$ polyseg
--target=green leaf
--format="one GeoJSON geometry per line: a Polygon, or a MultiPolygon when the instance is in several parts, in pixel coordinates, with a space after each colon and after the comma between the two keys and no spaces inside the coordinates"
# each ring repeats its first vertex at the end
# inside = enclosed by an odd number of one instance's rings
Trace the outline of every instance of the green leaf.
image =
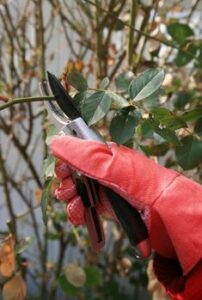
{"type": "Polygon", "coordinates": [[[188,37],[194,36],[194,32],[193,31],[187,24],[174,23],[167,26],[167,30],[170,35],[174,41],[176,41],[179,45],[183,45],[186,41],[188,37]]]}
{"type": "Polygon", "coordinates": [[[51,142],[54,137],[58,134],[58,130],[57,129],[54,125],[50,125],[47,132],[46,143],[48,145],[50,145],[51,142]]]}
{"type": "Polygon", "coordinates": [[[5,83],[4,82],[0,80],[0,92],[4,91],[5,87],[5,83]]]}
{"type": "Polygon", "coordinates": [[[81,92],[83,92],[87,90],[88,86],[86,79],[84,78],[82,74],[76,71],[71,73],[68,76],[68,81],[70,84],[71,85],[76,89],[81,92]]]}
{"type": "Polygon", "coordinates": [[[67,296],[78,296],[81,292],[81,288],[75,287],[70,283],[67,280],[65,274],[61,274],[59,277],[58,281],[60,286],[64,292],[67,296]]]}
{"type": "Polygon", "coordinates": [[[151,123],[150,119],[145,119],[140,128],[140,132],[143,138],[153,138],[153,131],[154,133],[153,125],[151,123]]]}
{"type": "Polygon", "coordinates": [[[55,164],[56,160],[54,156],[50,155],[44,160],[43,171],[45,178],[53,177],[55,170],[55,164]]]}
{"type": "Polygon", "coordinates": [[[129,92],[130,98],[134,101],[139,101],[145,99],[151,95],[160,88],[161,85],[164,79],[164,72],[163,70],[155,69],[149,69],[139,75],[136,79],[133,79],[129,86],[129,92]]]}
{"type": "Polygon", "coordinates": [[[195,66],[198,68],[202,68],[202,43],[198,45],[197,50],[198,55],[197,56],[197,61],[195,61],[195,66]]]}
{"type": "Polygon", "coordinates": [[[104,77],[100,83],[99,87],[101,88],[99,89],[106,89],[108,86],[110,82],[110,81],[108,77],[105,77],[105,79],[104,77]]]}
{"type": "Polygon", "coordinates": [[[176,146],[180,146],[181,144],[179,140],[175,134],[174,132],[167,128],[160,128],[159,125],[160,125],[158,120],[156,119],[151,118],[147,120],[147,126],[149,129],[149,125],[150,126],[152,130],[165,140],[172,144],[176,146]]]}
{"type": "Polygon", "coordinates": [[[150,146],[144,145],[140,145],[140,147],[147,156],[152,156],[150,155],[157,156],[162,156],[166,154],[169,149],[169,144],[166,142],[156,145],[150,146]]]}
{"type": "Polygon", "coordinates": [[[89,126],[96,123],[97,122],[105,116],[109,109],[111,105],[112,100],[111,99],[107,93],[103,91],[100,91],[93,94],[89,97],[84,100],[82,107],[82,115],[83,117],[87,122],[89,126]]]}
{"type": "Polygon", "coordinates": [[[136,111],[132,111],[128,108],[124,108],[126,109],[123,109],[119,112],[117,114],[112,120],[109,131],[113,141],[117,143],[122,144],[126,143],[134,134],[135,130],[135,128],[137,125],[140,117],[138,113],[136,111]]]}
{"type": "Polygon", "coordinates": [[[46,236],[49,240],[59,240],[61,236],[61,234],[57,232],[58,233],[54,232],[51,232],[49,231],[46,236]]]}
{"type": "Polygon", "coordinates": [[[46,225],[47,223],[47,209],[49,198],[49,194],[52,181],[51,179],[47,179],[45,182],[44,187],[42,192],[41,203],[42,212],[44,224],[46,225]]]}
{"type": "Polygon", "coordinates": [[[172,130],[176,130],[180,128],[186,128],[187,126],[184,120],[183,120],[178,117],[174,116],[172,112],[165,108],[156,108],[151,111],[155,119],[156,119],[163,125],[172,130]]]}
{"type": "Polygon", "coordinates": [[[155,130],[155,132],[165,139],[167,141],[172,144],[176,146],[181,146],[181,144],[178,138],[175,134],[175,133],[170,130],[171,129],[166,128],[162,128],[162,129],[159,128],[155,130]]]}
{"type": "Polygon", "coordinates": [[[180,109],[178,110],[184,109],[184,108],[188,102],[189,103],[190,103],[193,97],[192,93],[189,91],[180,91],[176,93],[176,98],[175,96],[173,103],[174,101],[174,104],[175,108],[180,109]]]}
{"type": "Polygon", "coordinates": [[[23,237],[25,238],[21,238],[18,242],[16,248],[16,253],[20,254],[22,253],[29,247],[33,244],[34,240],[34,238],[32,237],[23,237]]]}
{"type": "Polygon", "coordinates": [[[201,138],[202,136],[202,117],[199,119],[198,119],[195,125],[194,129],[195,133],[197,133],[201,138]]]}
{"type": "Polygon", "coordinates": [[[175,151],[176,157],[178,163],[184,170],[188,170],[192,169],[196,167],[201,163],[202,163],[202,142],[195,139],[191,136],[186,136],[188,137],[184,137],[181,141],[183,145],[181,147],[177,147],[175,151]]]}
{"type": "Polygon", "coordinates": [[[134,75],[132,72],[124,72],[120,74],[116,77],[115,82],[116,88],[121,91],[126,93],[127,91],[128,93],[128,89],[130,84],[133,79],[134,75]]]}
{"type": "Polygon", "coordinates": [[[76,94],[73,99],[74,103],[78,110],[80,110],[81,107],[83,102],[84,101],[86,96],[86,92],[80,92],[76,94]]]}
{"type": "Polygon", "coordinates": [[[202,117],[202,108],[197,108],[199,109],[196,109],[186,112],[185,113],[181,115],[181,119],[182,119],[187,122],[192,122],[196,121],[200,118],[202,117]]]}
{"type": "Polygon", "coordinates": [[[93,266],[87,266],[84,268],[87,278],[86,276],[86,281],[85,285],[89,287],[91,287],[99,285],[102,283],[102,274],[101,272],[97,267],[93,266]]]}
{"type": "Polygon", "coordinates": [[[184,66],[193,60],[195,56],[197,51],[197,47],[196,47],[192,45],[190,45],[186,50],[186,52],[181,50],[179,50],[177,55],[175,59],[175,62],[178,67],[182,67],[184,66]],[[188,52],[190,53],[187,53],[188,52]]]}
{"type": "Polygon", "coordinates": [[[158,102],[159,96],[163,94],[163,90],[164,89],[160,88],[159,89],[155,91],[155,92],[145,99],[143,100],[144,102],[144,106],[149,109],[151,109],[155,107],[159,106],[159,100],[158,102]]]}
{"type": "Polygon", "coordinates": [[[129,104],[127,100],[119,95],[110,90],[107,90],[106,92],[112,100],[111,108],[117,110],[118,110],[125,107],[129,106],[129,104]]]}

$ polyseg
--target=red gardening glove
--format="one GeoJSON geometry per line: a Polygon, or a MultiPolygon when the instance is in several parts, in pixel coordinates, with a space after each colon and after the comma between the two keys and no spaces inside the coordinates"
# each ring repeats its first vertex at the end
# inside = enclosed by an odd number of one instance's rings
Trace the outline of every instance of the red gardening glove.
{"type": "MultiPolygon", "coordinates": [[[[103,185],[109,187],[126,199],[132,205],[137,209],[141,211],[148,228],[151,244],[156,253],[154,265],[156,271],[156,275],[165,286],[169,293],[178,298],[172,299],[202,300],[202,278],[198,279],[202,271],[199,264],[202,257],[202,187],[198,184],[190,180],[176,172],[162,167],[138,152],[123,146],[119,146],[113,143],[109,147],[101,143],[97,142],[82,140],[72,137],[66,136],[64,137],[58,137],[53,140],[50,147],[53,155],[65,162],[73,169],[78,171],[87,176],[95,179],[103,185]],[[199,297],[189,298],[192,293],[192,289],[189,283],[195,280],[193,285],[197,290],[199,297]],[[169,268],[173,262],[171,270],[169,268]]],[[[77,207],[82,207],[80,200],[78,200],[77,207]]],[[[74,215],[73,208],[70,214],[74,215]]],[[[194,290],[192,295],[197,295],[194,290]]]]}
{"type": "MultiPolygon", "coordinates": [[[[67,208],[68,218],[70,222],[74,225],[80,225],[85,223],[84,211],[84,207],[80,197],[77,193],[75,184],[74,184],[68,164],[61,160],[56,163],[55,172],[57,177],[60,181],[60,185],[55,191],[55,195],[57,199],[67,202],[67,208]]],[[[97,204],[96,209],[99,214],[112,217],[116,219],[116,218],[102,188],[100,188],[100,198],[102,201],[97,204]]]]}

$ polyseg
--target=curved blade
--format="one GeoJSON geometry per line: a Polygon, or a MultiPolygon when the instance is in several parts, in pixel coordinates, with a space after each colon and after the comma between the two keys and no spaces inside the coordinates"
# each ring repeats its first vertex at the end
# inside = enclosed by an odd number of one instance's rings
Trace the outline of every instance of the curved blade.
{"type": "MultiPolygon", "coordinates": [[[[58,105],[56,101],[45,101],[44,106],[45,104],[46,110],[47,108],[48,115],[54,125],[60,130],[65,126],[66,126],[69,121],[68,117],[65,115],[58,105]]],[[[48,87],[47,83],[44,79],[44,81],[39,83],[39,87],[41,95],[44,96],[48,96],[50,95],[50,91],[48,87]]]]}
{"type": "Polygon", "coordinates": [[[59,106],[66,115],[72,120],[73,120],[82,116],[81,115],[77,108],[75,106],[73,102],[73,100],[68,93],[67,93],[57,77],[53,74],[49,72],[47,72],[49,84],[53,94],[59,106]]]}

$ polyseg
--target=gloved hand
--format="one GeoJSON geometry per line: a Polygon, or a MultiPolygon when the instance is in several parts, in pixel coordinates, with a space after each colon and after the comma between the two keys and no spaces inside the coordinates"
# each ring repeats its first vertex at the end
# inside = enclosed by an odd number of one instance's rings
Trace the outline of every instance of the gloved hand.
{"type": "MultiPolygon", "coordinates": [[[[109,148],[107,145],[97,142],[82,140],[73,137],[65,136],[55,138],[52,142],[50,148],[52,154],[64,162],[71,168],[78,171],[87,176],[95,179],[102,185],[109,187],[118,193],[137,209],[142,211],[143,218],[148,228],[151,244],[156,254],[154,260],[154,267],[158,278],[165,286],[174,299],[198,300],[202,300],[202,284],[195,282],[196,291],[191,288],[189,281],[194,286],[191,273],[197,278],[202,272],[199,264],[202,257],[202,187],[198,184],[188,179],[175,171],[162,167],[138,152],[129,148],[111,143],[109,148]],[[186,296],[182,293],[188,289],[186,296]]],[[[70,201],[69,212],[71,221],[77,224],[83,221],[83,207],[70,178],[71,177],[58,170],[58,175],[62,180],[60,188],[56,191],[56,196],[61,199],[70,201]],[[60,177],[60,172],[64,174],[60,177]]],[[[108,203],[105,196],[103,195],[104,200],[100,212],[110,211],[108,203]]]]}

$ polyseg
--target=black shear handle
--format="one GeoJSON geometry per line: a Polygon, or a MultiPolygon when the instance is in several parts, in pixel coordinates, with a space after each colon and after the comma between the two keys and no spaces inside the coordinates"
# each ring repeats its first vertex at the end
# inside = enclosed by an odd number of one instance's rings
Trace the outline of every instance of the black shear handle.
{"type": "Polygon", "coordinates": [[[80,196],[85,208],[84,213],[84,217],[91,241],[92,248],[94,252],[99,252],[103,247],[105,242],[105,238],[102,225],[98,214],[96,208],[96,203],[98,203],[98,194],[96,188],[96,182],[84,176],[80,176],[73,174],[74,181],[76,185],[77,191],[80,196]]]}

